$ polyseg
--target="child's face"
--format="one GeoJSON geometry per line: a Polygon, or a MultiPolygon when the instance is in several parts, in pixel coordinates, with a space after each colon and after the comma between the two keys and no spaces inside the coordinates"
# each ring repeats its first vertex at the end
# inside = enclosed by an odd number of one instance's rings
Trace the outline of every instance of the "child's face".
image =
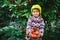
{"type": "Polygon", "coordinates": [[[40,13],[38,9],[33,9],[32,11],[32,15],[36,17],[37,17],[41,14],[40,13]]]}

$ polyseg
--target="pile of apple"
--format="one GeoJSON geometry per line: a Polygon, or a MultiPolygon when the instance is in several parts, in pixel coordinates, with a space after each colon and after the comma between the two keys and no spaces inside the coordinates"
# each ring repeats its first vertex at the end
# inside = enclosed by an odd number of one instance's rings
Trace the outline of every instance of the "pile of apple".
{"type": "Polygon", "coordinates": [[[29,35],[31,38],[35,38],[40,37],[40,29],[35,27],[32,27],[31,29],[31,33],[30,31],[29,35]]]}

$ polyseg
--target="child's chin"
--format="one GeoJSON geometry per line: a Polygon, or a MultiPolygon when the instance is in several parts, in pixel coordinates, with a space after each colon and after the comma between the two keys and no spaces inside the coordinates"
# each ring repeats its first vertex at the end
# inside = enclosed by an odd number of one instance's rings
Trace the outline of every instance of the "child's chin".
{"type": "Polygon", "coordinates": [[[39,17],[37,15],[34,17],[39,17]]]}

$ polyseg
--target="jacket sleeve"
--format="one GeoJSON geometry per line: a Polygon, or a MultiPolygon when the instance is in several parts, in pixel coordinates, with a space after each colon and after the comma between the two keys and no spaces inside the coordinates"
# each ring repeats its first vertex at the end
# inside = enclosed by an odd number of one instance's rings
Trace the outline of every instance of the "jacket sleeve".
{"type": "Polygon", "coordinates": [[[30,33],[31,25],[31,18],[28,18],[28,20],[26,29],[26,33],[28,36],[29,31],[30,33]]]}
{"type": "Polygon", "coordinates": [[[44,21],[42,17],[40,23],[40,27],[41,37],[42,37],[44,33],[44,24],[45,26],[44,21]]]}

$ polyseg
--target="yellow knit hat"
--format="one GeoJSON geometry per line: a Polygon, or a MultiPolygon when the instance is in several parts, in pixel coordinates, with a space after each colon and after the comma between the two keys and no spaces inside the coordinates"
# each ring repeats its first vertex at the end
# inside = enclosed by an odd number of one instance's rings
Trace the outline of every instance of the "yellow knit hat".
{"type": "Polygon", "coordinates": [[[41,6],[37,4],[35,5],[33,5],[31,9],[31,11],[35,8],[39,9],[41,15],[42,9],[41,11],[41,6]]]}

